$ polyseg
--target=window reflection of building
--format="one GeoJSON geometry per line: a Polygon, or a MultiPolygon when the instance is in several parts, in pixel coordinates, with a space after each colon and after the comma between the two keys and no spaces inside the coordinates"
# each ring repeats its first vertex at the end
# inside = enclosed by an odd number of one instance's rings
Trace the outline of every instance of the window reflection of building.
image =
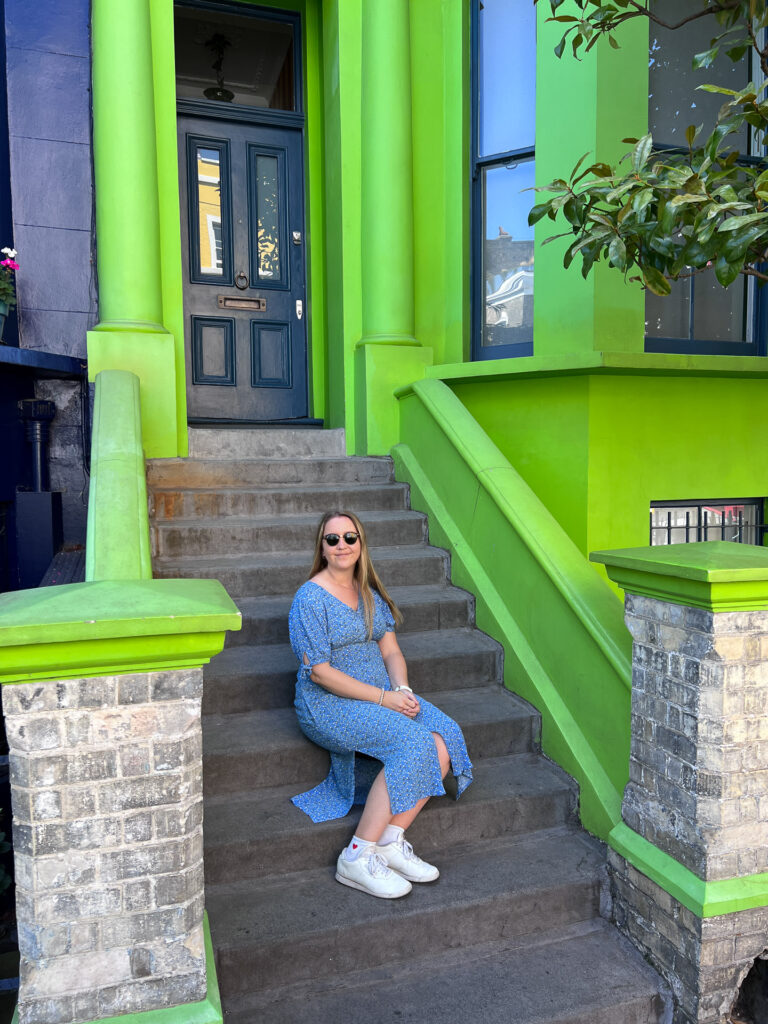
{"type": "Polygon", "coordinates": [[[221,275],[223,271],[223,263],[221,217],[221,195],[220,160],[218,150],[198,148],[197,155],[197,179],[200,239],[200,273],[221,275]]]}
{"type": "Polygon", "coordinates": [[[650,517],[651,523],[650,542],[653,546],[718,540],[750,544],[762,544],[762,499],[729,499],[725,501],[679,501],[666,503],[652,502],[650,517]]]}
{"type": "Polygon", "coordinates": [[[533,229],[528,226],[527,216],[531,203],[529,190],[534,184],[535,59],[535,8],[531,5],[508,4],[508,0],[475,0],[473,8],[475,75],[473,230],[475,234],[474,357],[479,359],[531,354],[533,342],[533,229]]]}
{"type": "MultiPolygon", "coordinates": [[[[737,91],[750,80],[750,61],[748,55],[736,64],[723,55],[707,69],[691,70],[691,55],[708,49],[715,30],[713,19],[705,16],[673,31],[651,24],[649,46],[649,127],[658,146],[687,148],[684,132],[689,125],[704,125],[704,134],[713,128],[723,99],[721,95],[696,91],[701,83],[710,83],[737,91]]],[[[646,293],[646,348],[651,351],[679,351],[748,354],[755,341],[756,288],[742,276],[726,289],[718,283],[711,268],[673,282],[671,295],[665,298],[646,293]]],[[[700,0],[677,0],[676,9],[681,17],[701,10],[700,0]]],[[[750,153],[750,140],[745,128],[742,133],[731,137],[731,145],[746,154],[750,153]]],[[[652,0],[651,6],[659,8],[659,13],[669,5],[663,0],[652,0]]]]}

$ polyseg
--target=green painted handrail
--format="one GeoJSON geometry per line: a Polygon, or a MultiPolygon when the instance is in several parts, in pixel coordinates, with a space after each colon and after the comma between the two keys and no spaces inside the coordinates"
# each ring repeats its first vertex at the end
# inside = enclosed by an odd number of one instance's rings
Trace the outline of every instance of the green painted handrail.
{"type": "Polygon", "coordinates": [[[631,640],[624,626],[621,604],[523,479],[455,395],[442,381],[425,379],[400,392],[402,443],[392,450],[400,478],[410,481],[414,506],[430,513],[430,537],[452,551],[452,580],[476,593],[478,625],[505,646],[505,683],[534,704],[542,714],[543,749],[580,782],[582,822],[603,839],[620,819],[621,798],[628,771],[631,676],[631,640]]]}
{"type": "Polygon", "coordinates": [[[121,370],[104,370],[96,376],[96,384],[86,551],[86,581],[152,579],[152,573],[144,455],[142,445],[139,379],[135,374],[121,370]]]}

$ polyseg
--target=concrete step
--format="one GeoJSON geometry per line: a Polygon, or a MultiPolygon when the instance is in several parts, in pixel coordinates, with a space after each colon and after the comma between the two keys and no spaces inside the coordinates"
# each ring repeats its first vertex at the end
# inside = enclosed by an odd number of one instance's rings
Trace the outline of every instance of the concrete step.
{"type": "MultiPolygon", "coordinates": [[[[262,646],[236,646],[227,648],[204,668],[203,710],[205,714],[234,714],[259,709],[292,707],[298,663],[290,647],[278,644],[262,646]]],[[[402,634],[400,644],[408,665],[409,678],[414,689],[429,698],[432,693],[450,688],[454,690],[468,689],[501,682],[501,648],[497,643],[476,629],[456,629],[402,634]]]]}
{"type": "Polygon", "coordinates": [[[306,1024],[309,1005],[313,1024],[344,1024],[358,1020],[371,1024],[460,1024],[662,1024],[669,995],[661,988],[659,977],[642,960],[632,946],[605,921],[596,919],[530,937],[501,940],[416,956],[411,960],[309,983],[298,983],[283,991],[269,989],[264,993],[225,1000],[227,1024],[306,1024]]]}
{"type": "MultiPolygon", "coordinates": [[[[398,629],[398,634],[420,631],[468,627],[472,625],[474,614],[474,601],[470,594],[458,588],[447,585],[431,585],[408,587],[396,587],[388,592],[404,616],[403,624],[398,629]]],[[[238,599],[238,606],[243,616],[243,629],[239,632],[230,634],[227,645],[288,643],[288,614],[293,599],[293,595],[251,598],[243,597],[238,599]]]]}
{"type": "MultiPolygon", "coordinates": [[[[295,793],[310,788],[326,776],[329,769],[329,756],[326,750],[310,742],[300,731],[293,708],[275,708],[271,710],[245,712],[241,714],[207,715],[203,718],[205,791],[207,797],[286,785],[297,786],[295,793]]],[[[483,757],[496,757],[529,750],[538,739],[538,718],[529,706],[499,686],[479,690],[479,700],[474,700],[469,692],[464,694],[454,691],[434,694],[434,703],[462,725],[470,755],[475,761],[483,757]]]]}
{"type": "Polygon", "coordinates": [[[241,488],[152,489],[149,514],[157,521],[183,519],[264,515],[313,513],[317,519],[327,511],[348,509],[360,513],[372,510],[405,510],[408,506],[408,488],[405,484],[384,483],[380,484],[335,484],[307,486],[290,485],[249,490],[241,488]]]}
{"type": "Polygon", "coordinates": [[[341,457],[346,455],[345,433],[344,429],[278,428],[213,428],[189,427],[189,454],[191,458],[237,460],[259,458],[294,458],[341,457]]]}
{"type": "MultiPolygon", "coordinates": [[[[225,518],[155,521],[151,530],[154,554],[173,559],[192,551],[198,556],[266,553],[305,552],[310,561],[314,546],[319,517],[315,514],[268,516],[248,518],[225,518]]],[[[420,513],[408,510],[369,511],[365,514],[364,525],[369,545],[418,545],[426,540],[426,517],[420,513]]]]}
{"type": "MultiPolygon", "coordinates": [[[[153,560],[154,575],[158,578],[214,578],[220,580],[234,600],[244,596],[293,595],[300,585],[307,579],[311,565],[311,558],[307,552],[285,552],[254,555],[222,555],[217,557],[190,555],[174,558],[157,558],[153,560]]],[[[396,545],[371,549],[371,557],[386,588],[426,584],[444,583],[448,577],[449,559],[444,550],[423,544],[402,546],[396,545]]]]}
{"type": "MultiPolygon", "coordinates": [[[[456,790],[449,777],[446,783],[447,796],[431,799],[407,834],[423,857],[430,858],[457,844],[556,827],[573,820],[577,802],[576,786],[561,770],[532,752],[510,756],[481,759],[474,764],[474,780],[458,802],[454,798],[456,790]]],[[[315,824],[289,801],[298,791],[295,785],[205,799],[205,872],[208,885],[274,874],[278,863],[282,872],[301,871],[320,866],[331,866],[355,829],[361,811],[358,806],[344,819],[315,824]]]]}
{"type": "Polygon", "coordinates": [[[393,467],[391,459],[384,457],[347,457],[341,458],[298,459],[244,459],[240,460],[212,459],[152,459],[147,461],[147,480],[150,488],[245,487],[291,484],[298,485],[389,482],[393,481],[393,467]]]}
{"type": "Polygon", "coordinates": [[[537,935],[598,916],[601,887],[605,884],[603,858],[599,845],[586,834],[565,826],[557,830],[486,840],[448,849],[437,860],[442,874],[437,884],[416,886],[410,895],[397,901],[378,900],[335,882],[332,867],[206,888],[206,897],[221,987],[230,996],[312,980],[318,982],[349,972],[417,958],[427,950],[438,953],[455,947],[537,935]]]}

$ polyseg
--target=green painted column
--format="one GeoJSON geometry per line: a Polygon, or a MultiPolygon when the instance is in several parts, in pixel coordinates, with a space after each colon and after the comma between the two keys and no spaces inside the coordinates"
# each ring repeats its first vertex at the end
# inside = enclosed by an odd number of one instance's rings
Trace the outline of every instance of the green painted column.
{"type": "Polygon", "coordinates": [[[162,310],[157,169],[149,0],[92,0],[93,87],[93,138],[99,287],[100,329],[162,330],[162,310]]]}
{"type": "Polygon", "coordinates": [[[179,423],[179,404],[184,402],[183,380],[177,370],[176,342],[164,325],[156,128],[150,0],[92,0],[93,136],[100,322],[87,336],[88,366],[91,381],[103,370],[127,370],[139,377],[144,453],[149,457],[175,456],[186,449],[185,423],[179,423]]]}
{"type": "Polygon", "coordinates": [[[362,301],[363,325],[361,344],[418,344],[414,336],[413,173],[411,100],[410,21],[408,0],[362,0],[362,132],[361,145],[362,167],[362,301]]]}
{"type": "MultiPolygon", "coordinates": [[[[631,148],[620,139],[645,134],[648,124],[648,24],[642,18],[624,25],[617,34],[621,49],[615,50],[604,39],[579,61],[572,57],[569,44],[561,60],[553,52],[565,26],[549,21],[550,6],[539,2],[537,19],[536,144],[536,184],[543,185],[558,177],[568,177],[577,161],[587,153],[590,161],[616,162],[631,148]]],[[[622,275],[601,262],[585,282],[580,272],[581,258],[567,271],[562,262],[566,239],[544,246],[544,239],[568,230],[568,223],[561,216],[554,225],[547,217],[535,225],[534,352],[536,356],[573,355],[595,351],[622,352],[644,352],[644,294],[638,284],[625,282],[622,275]]],[[[531,193],[531,203],[540,201],[531,193]]]]}

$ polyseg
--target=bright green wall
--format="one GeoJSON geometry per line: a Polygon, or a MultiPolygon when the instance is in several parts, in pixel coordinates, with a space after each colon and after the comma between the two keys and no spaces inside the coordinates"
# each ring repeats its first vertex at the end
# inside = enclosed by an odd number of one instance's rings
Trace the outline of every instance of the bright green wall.
{"type": "MultiPolygon", "coordinates": [[[[768,495],[768,467],[756,455],[768,442],[768,425],[758,418],[747,420],[747,410],[761,408],[768,400],[768,381],[763,377],[686,373],[659,373],[652,372],[585,374],[531,378],[521,373],[512,379],[453,383],[452,389],[585,555],[591,550],[640,546],[649,543],[649,504],[653,500],[759,497],[768,495]]],[[[717,356],[706,361],[715,368],[717,356]]]]}
{"type": "Polygon", "coordinates": [[[588,496],[587,480],[589,427],[588,400],[589,380],[585,377],[564,377],[510,382],[491,381],[453,385],[453,391],[508,459],[581,551],[585,553],[587,545],[587,527],[585,513],[588,496]]]}
{"type": "Polygon", "coordinates": [[[594,377],[590,379],[588,546],[590,550],[648,544],[649,535],[648,510],[651,500],[699,498],[758,497],[768,496],[768,466],[759,454],[768,445],[768,424],[760,416],[751,416],[749,411],[762,409],[768,401],[768,380],[762,379],[684,376],[676,377],[594,377]]]}

